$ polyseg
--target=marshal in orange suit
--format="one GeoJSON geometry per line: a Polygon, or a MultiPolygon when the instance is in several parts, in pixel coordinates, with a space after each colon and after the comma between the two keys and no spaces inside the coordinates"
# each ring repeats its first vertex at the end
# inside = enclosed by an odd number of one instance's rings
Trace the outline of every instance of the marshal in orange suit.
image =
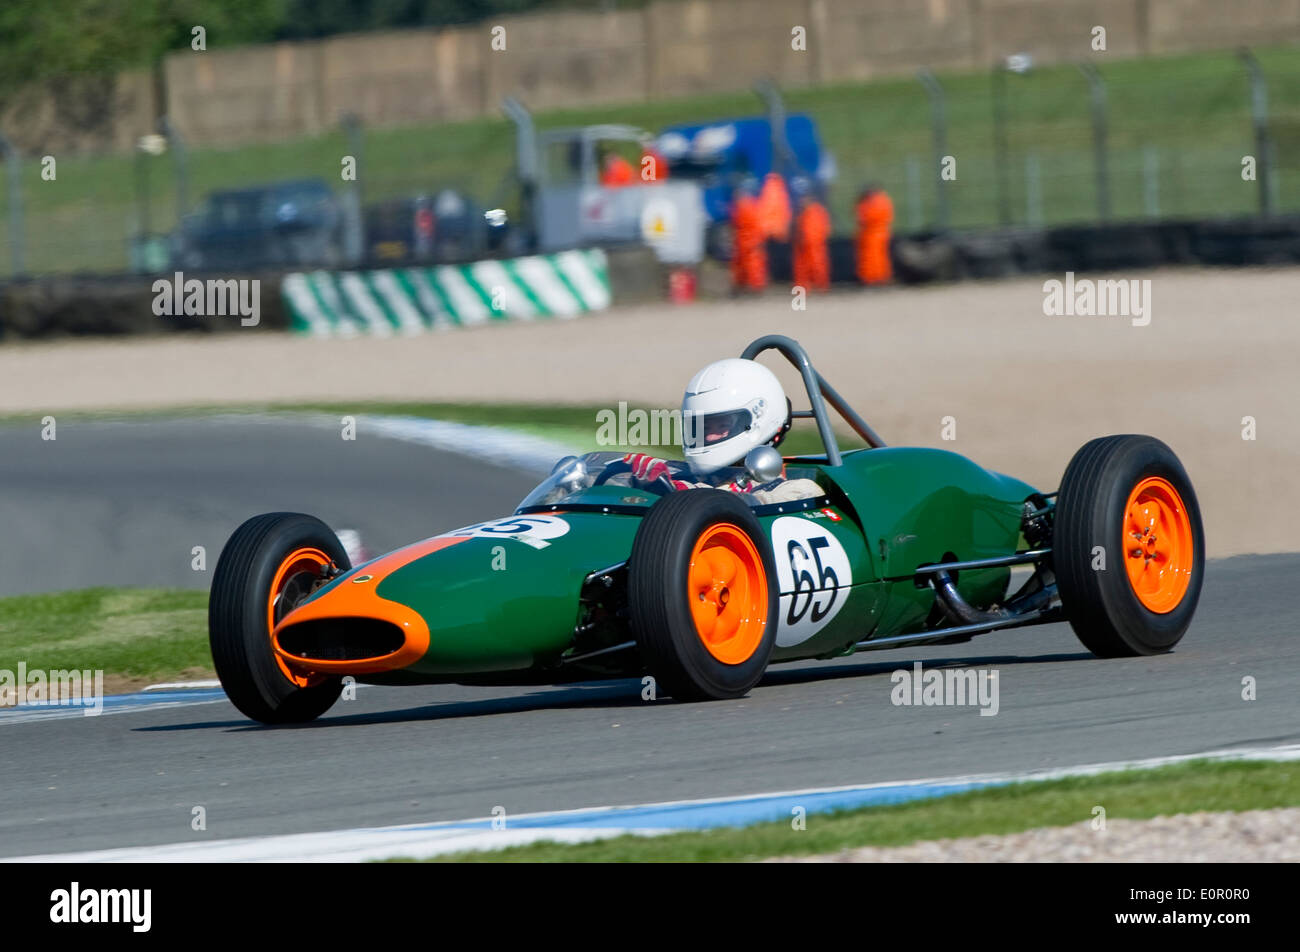
{"type": "Polygon", "coordinates": [[[832,227],[830,215],[825,207],[807,190],[799,192],[798,209],[794,227],[793,265],[794,283],[808,290],[829,290],[830,272],[828,242],[832,227]]]}
{"type": "Polygon", "coordinates": [[[734,191],[731,218],[733,233],[733,249],[731,263],[731,273],[733,290],[761,291],[766,285],[768,280],[766,248],[766,233],[759,201],[752,186],[746,185],[734,191]]]}
{"type": "Polygon", "coordinates": [[[857,271],[859,279],[866,284],[882,284],[892,280],[892,266],[889,250],[894,211],[892,201],[883,190],[875,186],[868,186],[863,192],[856,207],[857,230],[857,271]]]}

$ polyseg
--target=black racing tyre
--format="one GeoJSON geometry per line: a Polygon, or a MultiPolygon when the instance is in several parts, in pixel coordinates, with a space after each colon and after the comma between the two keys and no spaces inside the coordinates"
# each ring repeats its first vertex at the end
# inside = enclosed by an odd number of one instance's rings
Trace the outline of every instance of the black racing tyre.
{"type": "Polygon", "coordinates": [[[1053,535],[1053,562],[1063,608],[1078,638],[1093,654],[1104,658],[1159,654],[1170,651],[1185,633],[1196,608],[1204,576],[1204,535],[1198,503],[1189,478],[1172,449],[1152,436],[1119,435],[1091,440],[1076,453],[1066,469],[1056,502],[1053,535]]]}
{"type": "Polygon", "coordinates": [[[735,494],[714,488],[676,491],[657,502],[643,520],[635,538],[629,560],[628,595],[632,630],[645,664],[661,690],[680,700],[740,698],[762,678],[775,643],[777,623],[778,578],[771,548],[751,508],[735,494]]]}
{"type": "Polygon", "coordinates": [[[344,572],[350,568],[349,557],[333,531],[316,517],[294,513],[269,513],[249,519],[228,539],[215,568],[209,603],[209,638],[214,664],[223,688],[234,705],[248,717],[266,724],[301,723],[317,718],[332,706],[341,692],[342,682],[338,677],[295,675],[285,667],[272,650],[271,627],[311,593],[330,563],[344,572]]]}

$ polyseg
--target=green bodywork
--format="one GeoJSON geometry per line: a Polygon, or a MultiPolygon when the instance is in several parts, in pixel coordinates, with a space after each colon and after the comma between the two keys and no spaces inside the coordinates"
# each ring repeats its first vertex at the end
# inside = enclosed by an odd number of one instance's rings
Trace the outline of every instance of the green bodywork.
{"type": "MultiPolygon", "coordinates": [[[[922,630],[933,612],[933,589],[915,583],[915,569],[927,563],[1006,556],[1025,546],[1020,533],[1023,503],[1037,491],[1026,483],[987,471],[956,453],[927,448],[876,448],[845,453],[840,467],[809,457],[788,461],[822,485],[826,497],[812,502],[759,507],[755,512],[770,540],[780,519],[808,520],[810,532],[834,537],[851,572],[851,583],[812,596],[839,607],[819,629],[796,644],[782,644],[780,626],[773,662],[851,653],[857,642],[922,630]]],[[[565,534],[540,540],[507,535],[498,538],[475,535],[459,543],[416,558],[393,571],[374,588],[377,597],[411,607],[430,624],[428,653],[400,673],[403,680],[550,679],[564,654],[602,647],[602,642],[582,644],[575,633],[584,619],[582,597],[587,576],[626,562],[643,516],[658,498],[651,492],[596,485],[558,506],[531,509],[568,524],[565,534]]],[[[981,609],[1005,598],[1010,569],[1003,567],[960,572],[956,586],[968,602],[981,609]]],[[[639,663],[633,650],[610,656],[598,673],[635,674],[639,663]]],[[[782,619],[810,603],[782,580],[782,619]]],[[[366,568],[362,565],[312,596],[320,599],[366,568]]],[[[615,630],[603,634],[609,644],[631,636],[615,630]]],[[[784,531],[802,529],[786,521],[784,531]]],[[[786,555],[773,549],[778,562],[786,555]]]]}

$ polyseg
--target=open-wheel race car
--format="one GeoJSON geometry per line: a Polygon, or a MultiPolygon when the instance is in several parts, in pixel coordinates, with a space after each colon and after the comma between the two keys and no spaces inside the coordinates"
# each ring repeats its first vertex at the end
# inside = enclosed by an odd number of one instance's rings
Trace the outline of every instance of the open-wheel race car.
{"type": "Polygon", "coordinates": [[[321,716],[339,697],[343,677],[376,684],[552,684],[651,675],[662,693],[681,699],[736,699],[756,686],[769,664],[904,646],[955,644],[995,630],[1068,620],[1084,646],[1102,658],[1171,651],[1190,625],[1205,571],[1203,531],[1195,494],[1180,461],[1165,444],[1147,435],[1094,438],[1073,455],[1057,492],[1044,492],[943,449],[888,447],[814,368],[799,343],[769,335],[745,348],[745,360],[776,350],[799,370],[810,405],[791,416],[815,421],[825,452],[782,459],[770,446],[753,451],[736,473],[812,486],[802,498],[777,502],[716,488],[677,489],[671,480],[637,481],[620,452],[568,457],[509,516],[445,532],[353,567],[333,530],[308,514],[272,513],[249,519],[228,540],[215,571],[209,607],[210,642],[216,669],[230,700],[248,717],[267,723],[301,722],[321,716]],[[840,452],[827,406],[867,443],[866,448],[840,452]],[[1011,592],[1012,566],[1028,577],[1011,592]]]}

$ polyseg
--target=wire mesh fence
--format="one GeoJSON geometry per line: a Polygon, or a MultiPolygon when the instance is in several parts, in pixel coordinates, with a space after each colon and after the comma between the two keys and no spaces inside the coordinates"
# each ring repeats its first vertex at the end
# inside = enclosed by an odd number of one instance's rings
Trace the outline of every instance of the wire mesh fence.
{"type": "MultiPolygon", "coordinates": [[[[1099,63],[1095,73],[1076,65],[1036,66],[1023,58],[982,71],[880,80],[869,84],[786,90],[785,110],[813,117],[823,146],[834,156],[836,174],[827,197],[838,232],[853,230],[853,205],[863,185],[877,182],[893,196],[899,231],[1300,212],[1300,48],[1275,48],[1248,54],[1229,52],[1099,63]]],[[[0,275],[148,271],[171,262],[187,223],[213,214],[214,197],[274,183],[312,181],[355,204],[354,212],[381,227],[386,206],[404,222],[413,203],[448,190],[471,199],[475,210],[498,208],[517,216],[522,200],[514,177],[515,129],[503,117],[399,128],[347,128],[344,123],[316,137],[231,148],[186,148],[183,141],[145,137],[131,154],[23,156],[7,165],[6,187],[0,189],[0,275]]],[[[632,124],[656,133],[667,126],[759,114],[763,107],[750,91],[732,94],[555,112],[536,116],[538,129],[603,122],[632,124]]]]}
{"type": "Polygon", "coordinates": [[[838,177],[830,207],[840,228],[850,227],[857,190],[869,182],[879,183],[894,197],[900,229],[1037,225],[1251,214],[1266,206],[1277,213],[1300,211],[1300,50],[1282,49],[1258,53],[1261,76],[1267,87],[1267,113],[1258,129],[1253,119],[1250,69],[1238,53],[1120,62],[1097,71],[1096,87],[1077,65],[1009,71],[1003,63],[983,74],[935,76],[936,95],[929,95],[924,79],[891,81],[857,89],[799,90],[787,95],[790,110],[812,113],[837,161],[838,177]]]}

